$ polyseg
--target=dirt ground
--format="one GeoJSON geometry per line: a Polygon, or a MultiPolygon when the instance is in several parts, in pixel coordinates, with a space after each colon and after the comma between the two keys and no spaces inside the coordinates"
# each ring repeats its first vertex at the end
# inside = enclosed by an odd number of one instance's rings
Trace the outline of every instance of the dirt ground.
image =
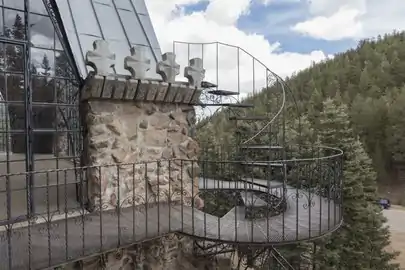
{"type": "Polygon", "coordinates": [[[400,264],[400,269],[405,270],[405,207],[398,206],[394,206],[389,210],[384,210],[384,216],[386,216],[388,220],[388,225],[390,226],[391,236],[391,246],[392,250],[395,250],[401,252],[396,261],[400,264]]]}

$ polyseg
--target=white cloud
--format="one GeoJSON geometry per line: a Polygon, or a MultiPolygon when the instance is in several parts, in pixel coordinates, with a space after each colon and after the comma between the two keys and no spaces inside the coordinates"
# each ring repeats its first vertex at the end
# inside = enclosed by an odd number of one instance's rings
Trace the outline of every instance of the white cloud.
{"type": "MultiPolygon", "coordinates": [[[[151,0],[147,2],[150,15],[163,52],[173,50],[173,40],[192,42],[209,42],[218,41],[238,46],[251,53],[265,65],[282,77],[288,76],[293,72],[306,68],[313,62],[319,62],[327,57],[322,51],[316,51],[306,54],[279,51],[281,45],[277,43],[270,43],[264,36],[252,33],[248,34],[237,28],[237,21],[239,17],[249,12],[252,0],[210,0],[206,10],[187,14],[182,10],[182,5],[199,3],[198,0],[151,0]]],[[[253,88],[257,91],[266,84],[266,72],[259,62],[255,62],[254,67],[252,57],[242,51],[239,51],[239,67],[238,63],[238,50],[221,44],[218,48],[218,81],[220,88],[228,90],[236,90],[239,85],[242,92],[253,92],[253,88]]],[[[205,79],[217,83],[217,65],[216,56],[217,46],[213,44],[202,47],[195,45],[190,47],[190,57],[200,57],[204,54],[204,66],[207,70],[205,79]]],[[[177,62],[183,67],[187,64],[188,49],[186,45],[176,45],[176,52],[178,56],[177,62]]]]}
{"type": "Polygon", "coordinates": [[[233,25],[237,22],[238,18],[242,15],[248,14],[251,0],[211,0],[205,12],[205,16],[207,20],[211,20],[221,25],[233,25]],[[224,7],[226,7],[226,12],[224,8],[224,7]]]}
{"type": "Polygon", "coordinates": [[[337,12],[328,17],[324,16],[318,16],[306,21],[298,23],[292,28],[294,31],[299,32],[312,37],[320,39],[333,40],[338,40],[346,38],[350,38],[361,35],[363,28],[362,23],[358,21],[360,14],[359,10],[351,8],[345,6],[340,8],[337,12]]]}
{"type": "Polygon", "coordinates": [[[388,0],[384,1],[376,0],[342,0],[338,1],[332,0],[310,0],[309,3],[309,10],[312,17],[305,21],[297,23],[292,29],[297,32],[317,38],[328,40],[337,40],[345,38],[357,39],[370,37],[396,30],[404,30],[405,28],[405,1],[401,0],[388,0]]]}

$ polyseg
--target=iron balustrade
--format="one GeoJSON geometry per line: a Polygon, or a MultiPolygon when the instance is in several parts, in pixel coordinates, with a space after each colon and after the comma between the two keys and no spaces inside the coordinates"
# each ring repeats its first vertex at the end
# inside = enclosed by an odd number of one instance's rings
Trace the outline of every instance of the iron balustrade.
{"type": "Polygon", "coordinates": [[[0,179],[2,188],[0,194],[7,201],[6,210],[1,213],[2,226],[0,236],[0,257],[7,269],[25,268],[38,269],[62,264],[85,257],[146,241],[172,233],[182,234],[199,241],[207,241],[228,246],[267,247],[315,239],[337,229],[342,221],[342,172],[342,152],[336,148],[317,148],[315,158],[309,158],[285,160],[273,160],[272,163],[279,163],[290,167],[287,181],[278,181],[276,172],[267,166],[259,166],[262,170],[261,174],[243,178],[229,178],[229,172],[241,166],[241,160],[234,161],[208,160],[164,160],[142,163],[105,165],[94,167],[69,168],[2,175],[0,179]],[[115,202],[103,201],[101,194],[93,205],[76,204],[75,192],[69,193],[68,186],[79,184],[86,188],[87,184],[83,180],[77,184],[77,174],[83,179],[97,171],[100,175],[106,169],[114,171],[116,196],[115,202]],[[26,213],[14,198],[22,189],[12,188],[12,184],[23,181],[31,175],[35,175],[36,185],[32,187],[32,192],[38,192],[34,201],[42,211],[24,222],[26,213]],[[177,173],[171,169],[173,163],[180,164],[180,172],[190,167],[200,170],[196,185],[190,185],[190,179],[171,180],[163,184],[158,184],[151,190],[148,168],[155,168],[154,176],[165,177],[158,170],[169,175],[177,173]],[[122,172],[129,169],[134,173],[131,177],[122,172]],[[54,190],[59,189],[60,197],[56,198],[54,190]],[[145,187],[143,194],[138,191],[141,186],[145,187]],[[54,182],[59,175],[59,183],[54,182]]]}

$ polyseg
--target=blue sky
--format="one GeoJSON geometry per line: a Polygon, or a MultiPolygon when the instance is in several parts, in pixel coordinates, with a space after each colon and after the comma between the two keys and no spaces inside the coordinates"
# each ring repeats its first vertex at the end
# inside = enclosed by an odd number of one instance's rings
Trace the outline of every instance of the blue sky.
{"type": "MultiPolygon", "coordinates": [[[[242,48],[261,61],[268,68],[281,76],[287,76],[327,59],[337,53],[341,53],[357,46],[359,39],[370,38],[390,33],[394,30],[405,30],[405,0],[388,0],[384,1],[374,0],[147,0],[153,24],[162,50],[167,51],[171,50],[173,40],[189,42],[206,43],[218,41],[242,48]]],[[[234,56],[223,53],[221,55],[223,63],[232,63],[234,56]]],[[[250,71],[249,66],[252,62],[246,61],[240,65],[245,69],[247,75],[250,71]]],[[[233,70],[223,69],[224,74],[233,70]]]]}
{"type": "MultiPolygon", "coordinates": [[[[358,41],[351,39],[345,39],[330,41],[309,37],[293,31],[291,27],[297,23],[308,19],[310,16],[307,3],[303,1],[291,1],[279,0],[268,5],[264,5],[258,1],[253,1],[251,5],[249,14],[243,15],[238,19],[237,27],[247,33],[256,33],[262,35],[271,43],[279,42],[281,45],[280,52],[286,52],[309,53],[315,50],[321,50],[326,54],[332,54],[348,50],[356,45],[358,41]]],[[[184,6],[185,13],[189,14],[193,12],[204,11],[208,5],[208,1],[203,1],[195,4],[184,6]]]]}

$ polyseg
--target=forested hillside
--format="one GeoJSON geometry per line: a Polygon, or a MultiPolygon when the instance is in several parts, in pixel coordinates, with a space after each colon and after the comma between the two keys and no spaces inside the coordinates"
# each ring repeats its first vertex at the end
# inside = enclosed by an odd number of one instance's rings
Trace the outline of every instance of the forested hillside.
{"type": "MultiPolygon", "coordinates": [[[[405,185],[400,180],[396,168],[401,166],[405,161],[405,32],[395,33],[370,40],[361,41],[355,49],[337,55],[333,58],[322,63],[316,64],[286,79],[297,101],[300,114],[316,133],[319,128],[318,117],[323,108],[324,101],[328,98],[336,99],[337,95],[345,105],[349,116],[353,138],[358,135],[372,161],[375,171],[377,172],[380,192],[392,198],[395,203],[404,203],[403,197],[405,190],[400,191],[405,185]]],[[[215,144],[220,144],[225,141],[229,142],[234,139],[234,125],[227,120],[223,112],[210,119],[210,124],[203,125],[199,132],[200,140],[213,140],[215,144]]],[[[255,114],[265,114],[272,102],[269,98],[269,94],[276,89],[265,89],[254,97],[248,98],[245,102],[255,104],[255,114]]],[[[296,116],[291,116],[289,120],[293,120],[296,116]]],[[[288,106],[294,106],[290,102],[288,106]]]]}

